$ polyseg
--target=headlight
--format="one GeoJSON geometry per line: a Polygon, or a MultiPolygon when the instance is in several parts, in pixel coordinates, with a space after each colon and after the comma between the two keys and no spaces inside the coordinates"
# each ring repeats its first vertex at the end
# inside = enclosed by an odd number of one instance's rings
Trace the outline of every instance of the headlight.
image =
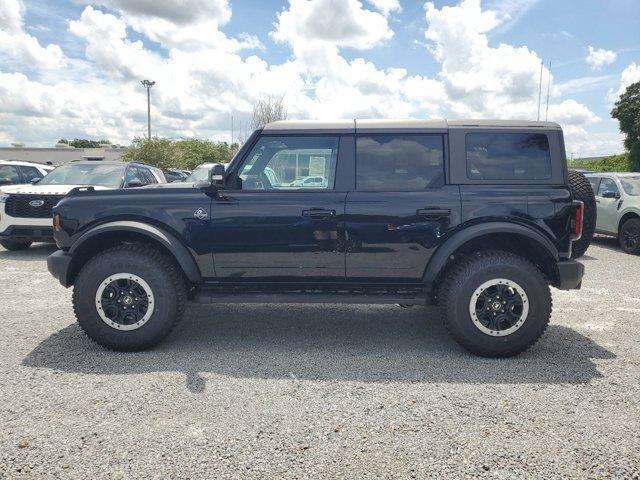
{"type": "Polygon", "coordinates": [[[0,203],[5,203],[9,196],[8,194],[0,193],[0,203]]]}

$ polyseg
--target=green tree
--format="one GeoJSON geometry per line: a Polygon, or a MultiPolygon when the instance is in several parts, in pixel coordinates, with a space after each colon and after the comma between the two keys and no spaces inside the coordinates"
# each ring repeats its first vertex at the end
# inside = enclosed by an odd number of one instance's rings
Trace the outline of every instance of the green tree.
{"type": "Polygon", "coordinates": [[[132,142],[131,146],[125,152],[122,156],[123,160],[140,162],[155,166],[162,169],[175,167],[179,167],[179,153],[174,142],[168,139],[156,137],[149,139],[145,137],[136,137],[132,142]]]}
{"type": "Polygon", "coordinates": [[[180,159],[179,163],[180,167],[191,170],[203,163],[228,163],[232,157],[232,148],[225,142],[215,142],[208,140],[193,139],[183,139],[176,142],[176,146],[180,153],[180,159]]]}
{"type": "Polygon", "coordinates": [[[226,163],[230,161],[238,145],[229,145],[225,142],[214,142],[209,140],[195,139],[183,139],[176,141],[164,138],[156,137],[149,139],[145,137],[138,137],[133,140],[131,147],[123,154],[123,159],[127,161],[137,161],[156,166],[162,169],[172,168],[193,169],[203,163],[226,163]]]}
{"type": "Polygon", "coordinates": [[[70,142],[67,142],[69,145],[75,148],[99,148],[101,144],[108,144],[112,143],[108,140],[97,140],[80,139],[76,138],[70,142]]]}
{"type": "Polygon", "coordinates": [[[611,113],[612,117],[619,120],[620,130],[625,136],[624,145],[629,152],[631,165],[634,171],[640,171],[640,81],[630,85],[620,97],[611,113]]]}

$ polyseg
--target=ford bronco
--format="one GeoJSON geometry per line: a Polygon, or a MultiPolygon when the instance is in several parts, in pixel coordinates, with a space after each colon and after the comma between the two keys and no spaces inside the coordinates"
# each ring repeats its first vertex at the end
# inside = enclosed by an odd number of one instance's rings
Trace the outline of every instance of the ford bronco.
{"type": "Polygon", "coordinates": [[[226,168],[217,164],[208,180],[185,188],[146,188],[99,191],[88,186],[74,189],[53,208],[54,237],[59,249],[48,258],[48,269],[65,286],[74,286],[73,305],[80,326],[94,341],[107,348],[127,351],[148,349],[166,337],[183,315],[187,300],[203,303],[314,303],[436,305],[445,324],[455,340],[470,351],[483,356],[511,356],[528,348],[540,337],[549,323],[552,307],[550,286],[562,289],[580,289],[584,266],[571,258],[572,243],[581,237],[584,204],[574,199],[570,188],[562,130],[556,123],[501,121],[352,120],[335,122],[285,121],[271,123],[253,133],[226,168]]]}

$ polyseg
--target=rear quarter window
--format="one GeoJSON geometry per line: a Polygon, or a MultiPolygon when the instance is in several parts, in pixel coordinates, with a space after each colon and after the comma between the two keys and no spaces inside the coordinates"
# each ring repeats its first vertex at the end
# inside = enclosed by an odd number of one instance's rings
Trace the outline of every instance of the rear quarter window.
{"type": "Polygon", "coordinates": [[[496,133],[481,132],[477,133],[467,133],[465,137],[465,149],[466,155],[467,177],[472,180],[545,180],[550,179],[552,173],[550,147],[547,135],[540,133],[514,133],[500,132],[496,133]]]}

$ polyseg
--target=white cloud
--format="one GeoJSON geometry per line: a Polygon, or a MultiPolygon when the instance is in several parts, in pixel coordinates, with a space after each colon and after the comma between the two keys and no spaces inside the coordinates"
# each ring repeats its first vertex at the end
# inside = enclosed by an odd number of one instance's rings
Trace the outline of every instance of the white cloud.
{"type": "Polygon", "coordinates": [[[213,20],[219,25],[227,23],[231,17],[231,8],[227,0],[102,0],[98,0],[90,3],[97,3],[118,11],[127,13],[128,15],[156,19],[163,19],[178,25],[186,25],[196,23],[200,23],[205,19],[209,21],[213,20]]]}
{"type": "Polygon", "coordinates": [[[4,58],[25,65],[34,65],[42,69],[55,69],[64,65],[65,61],[64,55],[59,45],[51,44],[43,47],[35,37],[25,32],[23,22],[24,6],[20,0],[1,0],[0,5],[0,59],[4,58]]]}
{"type": "Polygon", "coordinates": [[[297,51],[299,43],[303,50],[310,44],[323,45],[329,45],[339,47],[349,46],[357,49],[369,49],[391,38],[393,34],[389,27],[385,15],[366,9],[359,0],[289,0],[289,8],[278,13],[274,31],[271,36],[276,40],[289,43],[297,51]]]}
{"type": "MultiPolygon", "coordinates": [[[[490,8],[481,8],[480,0],[463,0],[457,6],[437,8],[430,2],[425,5],[424,28],[428,47],[441,69],[435,76],[412,74],[402,67],[381,68],[365,56],[367,51],[394,38],[388,17],[402,8],[397,0],[290,0],[288,6],[279,12],[270,37],[291,49],[290,59],[278,64],[270,64],[261,57],[262,41],[251,34],[228,35],[220,28],[231,19],[231,8],[226,0],[172,0],[166,3],[149,0],[98,0],[86,6],[81,15],[69,22],[69,29],[85,46],[85,59],[72,59],[64,74],[41,74],[36,79],[18,73],[0,72],[0,144],[16,140],[52,144],[57,138],[90,135],[123,143],[146,131],[146,96],[138,81],[146,77],[158,81],[152,90],[152,129],[158,134],[172,137],[199,136],[226,138],[231,114],[246,120],[255,101],[268,95],[284,97],[291,118],[416,117],[536,118],[540,57],[527,47],[504,44],[492,45],[488,37],[516,20],[517,7],[530,8],[535,0],[515,0],[490,8]],[[345,48],[357,49],[362,55],[347,60],[341,51],[345,48]],[[162,51],[149,49],[148,39],[162,45],[162,51]]],[[[585,105],[563,96],[573,91],[557,87],[548,115],[562,124],[572,145],[589,142],[585,127],[599,120],[585,105]]],[[[22,31],[21,15],[7,9],[0,22],[22,31]]]]}
{"type": "Polygon", "coordinates": [[[618,90],[611,89],[607,92],[606,99],[608,102],[612,104],[618,100],[620,96],[624,93],[627,87],[633,83],[640,81],[640,65],[633,62],[624,69],[621,74],[620,79],[620,84],[618,90]]]}
{"type": "MultiPolygon", "coordinates": [[[[502,43],[495,47],[490,46],[487,34],[502,24],[497,11],[482,10],[479,0],[464,0],[459,5],[437,9],[431,1],[425,5],[428,25],[425,36],[435,57],[442,65],[440,77],[446,91],[445,110],[458,117],[535,118],[536,112],[541,58],[526,47],[516,47],[502,43]]],[[[549,75],[545,67],[544,77],[549,75]]]]}
{"type": "Polygon", "coordinates": [[[617,56],[616,52],[611,50],[593,48],[590,44],[588,47],[588,54],[585,60],[590,66],[593,70],[599,69],[606,65],[612,64],[616,60],[617,56]]]}
{"type": "Polygon", "coordinates": [[[374,6],[378,10],[384,15],[387,16],[393,12],[401,12],[402,10],[399,0],[367,0],[367,2],[374,6]]]}

